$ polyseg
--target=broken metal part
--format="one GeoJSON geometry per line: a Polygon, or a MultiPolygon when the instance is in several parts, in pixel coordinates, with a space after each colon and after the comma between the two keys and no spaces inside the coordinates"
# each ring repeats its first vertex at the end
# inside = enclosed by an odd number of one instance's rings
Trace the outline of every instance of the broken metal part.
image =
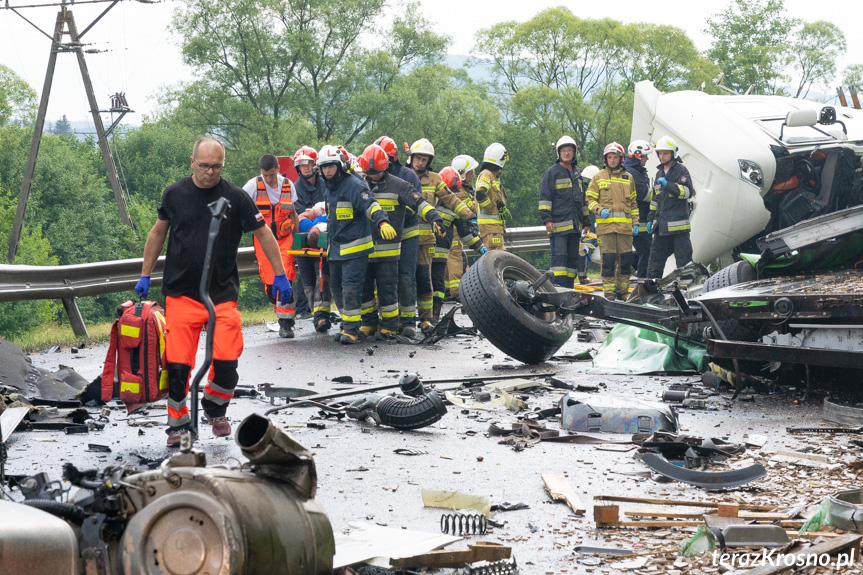
{"type": "Polygon", "coordinates": [[[690,390],[672,390],[668,389],[663,391],[662,396],[662,401],[673,402],[681,402],[688,398],[690,394],[690,390]]]}
{"type": "Polygon", "coordinates": [[[351,403],[346,410],[348,416],[355,419],[362,420],[369,418],[373,419],[376,423],[403,430],[420,429],[438,421],[448,412],[446,406],[437,392],[432,392],[421,396],[408,399],[403,397],[383,396],[376,394],[370,394],[351,403]]]}
{"type": "Polygon", "coordinates": [[[6,551],[2,555],[2,563],[0,567],[4,573],[18,573],[32,575],[78,574],[82,572],[77,541],[73,528],[65,521],[42,510],[13,502],[0,500],[0,516],[4,517],[0,525],[0,538],[6,551]]]}
{"type": "Polygon", "coordinates": [[[642,461],[650,467],[656,473],[674,480],[704,488],[710,491],[728,489],[749,483],[766,476],[766,470],[762,465],[757,463],[746,468],[720,472],[711,472],[697,471],[676,466],[657,454],[647,453],[642,455],[642,461]]]}
{"type": "Polygon", "coordinates": [[[30,411],[29,407],[23,406],[21,407],[7,407],[0,416],[0,443],[5,443],[15,430],[24,418],[30,411]]]}
{"type": "Polygon", "coordinates": [[[859,368],[863,363],[863,352],[813,348],[734,341],[730,341],[710,339],[707,343],[707,354],[712,357],[750,360],[754,361],[827,366],[842,368],[859,368]]]}
{"type": "Polygon", "coordinates": [[[634,554],[632,550],[616,548],[595,547],[584,545],[578,545],[574,547],[574,551],[581,554],[613,555],[617,556],[620,555],[629,555],[634,554]]]}
{"type": "Polygon", "coordinates": [[[400,377],[399,382],[399,387],[403,394],[412,397],[420,397],[426,393],[422,382],[416,373],[408,373],[400,377]]]}
{"type": "Polygon", "coordinates": [[[89,429],[88,425],[84,424],[77,424],[73,425],[67,425],[63,427],[64,434],[80,434],[89,433],[89,429]]]}
{"type": "Polygon", "coordinates": [[[284,387],[279,387],[269,383],[258,384],[258,390],[262,392],[266,397],[270,398],[270,403],[274,404],[276,398],[287,398],[291,399],[309,396],[316,395],[316,392],[312,390],[302,388],[284,387]]]}
{"type": "MultiPolygon", "coordinates": [[[[517,565],[515,557],[508,559],[502,559],[498,561],[489,562],[485,564],[479,564],[466,567],[463,571],[464,575],[518,575],[519,571],[517,565]]],[[[460,575],[460,572],[456,572],[456,575],[460,575]]]]}
{"type": "Polygon", "coordinates": [[[457,310],[461,309],[461,305],[455,305],[443,316],[439,320],[432,330],[419,344],[432,344],[436,343],[445,337],[449,337],[463,335],[478,336],[478,329],[473,327],[468,328],[459,326],[455,321],[454,316],[457,310]]]}
{"type": "Polygon", "coordinates": [[[560,402],[562,410],[562,428],[572,431],[621,433],[652,433],[658,431],[676,432],[678,425],[676,412],[670,406],[657,402],[651,402],[631,397],[613,397],[570,393],[564,395],[560,402]]]}
{"type": "Polygon", "coordinates": [[[790,541],[784,528],[778,525],[742,525],[732,525],[725,527],[722,531],[723,542],[722,547],[777,547],[785,545],[790,541]]]}
{"type": "Polygon", "coordinates": [[[863,533],[863,489],[840,491],[829,496],[827,500],[827,515],[825,523],[843,530],[863,533]]]}
{"type": "Polygon", "coordinates": [[[863,427],[856,427],[852,428],[848,427],[789,427],[785,429],[787,433],[820,433],[843,434],[858,434],[863,433],[863,427]]]}
{"type": "Polygon", "coordinates": [[[95,452],[103,452],[108,453],[112,452],[111,448],[107,445],[95,444],[90,443],[88,446],[88,451],[95,452]]]}
{"type": "Polygon", "coordinates": [[[481,561],[494,561],[511,558],[511,548],[496,543],[486,542],[477,542],[468,545],[468,549],[460,550],[442,550],[409,557],[391,559],[391,566],[396,568],[421,566],[430,568],[451,567],[461,567],[466,564],[481,561]]]}
{"type": "Polygon", "coordinates": [[[855,407],[847,406],[832,402],[825,398],[823,405],[823,417],[825,420],[846,425],[859,426],[863,429],[863,409],[855,407]]]}
{"type": "Polygon", "coordinates": [[[441,532],[445,534],[462,535],[470,535],[485,534],[487,530],[487,520],[484,514],[479,513],[473,514],[450,513],[442,515],[440,520],[441,532]]]}

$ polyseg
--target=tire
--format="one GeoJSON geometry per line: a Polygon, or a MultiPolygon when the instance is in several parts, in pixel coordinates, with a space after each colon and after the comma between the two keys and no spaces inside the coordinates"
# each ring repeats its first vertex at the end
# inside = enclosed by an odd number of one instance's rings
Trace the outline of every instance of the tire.
{"type": "Polygon", "coordinates": [[[709,277],[702,289],[703,293],[738,284],[756,280],[756,271],[750,263],[744,260],[740,260],[722,269],[715,274],[709,277]]]}
{"type": "MultiPolygon", "coordinates": [[[[513,358],[528,364],[541,363],[553,355],[571,336],[573,329],[571,316],[561,317],[553,313],[534,313],[520,306],[510,295],[507,283],[516,280],[535,281],[543,274],[518,256],[505,251],[491,251],[481,257],[463,276],[459,289],[464,309],[476,328],[496,347],[513,358]]],[[[553,293],[558,289],[549,282],[545,282],[537,291],[543,293],[553,293]]]]}

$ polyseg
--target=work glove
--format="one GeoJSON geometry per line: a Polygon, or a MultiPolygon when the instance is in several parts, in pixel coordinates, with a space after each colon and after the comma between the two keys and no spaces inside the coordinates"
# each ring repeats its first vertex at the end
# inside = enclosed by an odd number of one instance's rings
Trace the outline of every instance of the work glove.
{"type": "Polygon", "coordinates": [[[648,234],[652,234],[653,228],[653,221],[648,221],[647,226],[647,232],[648,234]]]}
{"type": "Polygon", "coordinates": [[[632,232],[633,236],[637,236],[639,232],[639,226],[637,225],[633,225],[632,230],[632,232]]]}
{"type": "Polygon", "coordinates": [[[603,208],[600,212],[600,218],[605,219],[606,219],[610,216],[610,212],[608,208],[603,208]]]}
{"type": "Polygon", "coordinates": [[[387,222],[382,222],[379,227],[380,231],[381,237],[386,240],[391,240],[395,238],[397,234],[396,230],[387,222]]]}
{"type": "Polygon", "coordinates": [[[134,289],[138,295],[142,298],[146,299],[148,295],[151,283],[151,278],[148,276],[141,276],[136,284],[134,289]]]}
{"type": "Polygon", "coordinates": [[[507,205],[505,203],[499,210],[499,214],[501,218],[505,221],[509,220],[513,217],[507,205]]]}
{"type": "Polygon", "coordinates": [[[481,246],[479,250],[480,254],[483,255],[487,253],[488,252],[488,248],[484,246],[481,246]]]}
{"type": "Polygon", "coordinates": [[[664,188],[667,184],[668,183],[666,178],[664,177],[660,177],[656,179],[656,183],[660,184],[664,188]]]}
{"type": "Polygon", "coordinates": [[[478,224],[477,219],[476,217],[473,217],[468,220],[468,224],[469,224],[474,235],[479,236],[479,228],[478,224]]]}
{"type": "Polygon", "coordinates": [[[292,287],[290,282],[287,278],[285,273],[274,277],[272,285],[272,296],[282,305],[287,305],[292,299],[292,287]]]}
{"type": "Polygon", "coordinates": [[[431,226],[434,234],[436,238],[441,240],[445,240],[446,236],[446,231],[443,226],[443,222],[442,218],[431,222],[431,226]]]}

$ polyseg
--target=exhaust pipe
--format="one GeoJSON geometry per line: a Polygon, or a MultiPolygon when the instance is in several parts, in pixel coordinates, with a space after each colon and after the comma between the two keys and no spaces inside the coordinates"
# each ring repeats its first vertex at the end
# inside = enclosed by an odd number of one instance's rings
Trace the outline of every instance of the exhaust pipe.
{"type": "Polygon", "coordinates": [[[412,430],[428,426],[440,420],[447,412],[447,408],[436,391],[414,398],[408,398],[392,396],[381,396],[377,394],[370,394],[352,404],[347,411],[348,416],[360,420],[370,417],[377,423],[402,430],[412,430]]]}

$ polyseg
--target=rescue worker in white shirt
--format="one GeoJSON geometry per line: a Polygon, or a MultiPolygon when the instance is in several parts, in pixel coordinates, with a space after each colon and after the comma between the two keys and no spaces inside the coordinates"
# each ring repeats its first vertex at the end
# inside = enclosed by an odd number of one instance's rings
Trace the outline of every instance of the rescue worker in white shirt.
{"type": "MultiPolygon", "coordinates": [[[[419,253],[419,215],[408,207],[405,214],[398,270],[399,318],[398,332],[408,338],[414,338],[416,334],[417,306],[417,265],[419,253]]],[[[399,152],[395,142],[390,136],[382,136],[374,142],[382,148],[387,155],[389,160],[388,173],[409,183],[418,193],[422,194],[422,187],[418,176],[413,170],[399,163],[399,152]]]]}
{"type": "MultiPolygon", "coordinates": [[[[461,189],[455,191],[457,197],[463,201],[476,216],[479,212],[479,207],[475,198],[475,191],[472,185],[475,178],[475,171],[479,164],[475,159],[468,155],[458,155],[451,161],[451,166],[458,174],[461,180],[461,189]]],[[[467,265],[466,256],[463,249],[463,242],[460,236],[456,233],[453,238],[452,246],[448,258],[445,279],[445,287],[451,297],[457,300],[459,299],[459,286],[467,265]]]]}
{"type": "Polygon", "coordinates": [[[327,187],[327,211],[328,257],[331,292],[342,318],[341,331],[334,336],[335,341],[345,344],[358,343],[361,314],[361,296],[369,256],[374,250],[370,223],[379,228],[381,237],[388,241],[396,236],[396,231],[388,222],[388,217],[366,185],[357,177],[348,174],[340,151],[336,146],[326,145],[319,152],[317,163],[327,187]]]}
{"type": "MultiPolygon", "coordinates": [[[[326,257],[304,257],[296,257],[304,290],[313,314],[313,324],[316,331],[323,333],[331,327],[330,314],[331,297],[329,283],[329,269],[326,257]]],[[[301,146],[294,155],[294,165],[299,175],[294,185],[294,192],[296,193],[295,212],[301,215],[321,203],[325,202],[326,192],[326,185],[315,164],[318,157],[317,150],[308,146],[301,146]]],[[[303,231],[304,224],[301,219],[299,230],[303,231]]],[[[316,243],[309,247],[316,247],[316,243]]]]}
{"type": "Polygon", "coordinates": [[[444,237],[443,220],[416,189],[407,182],[388,173],[389,160],[384,149],[372,143],[358,158],[358,164],[375,198],[388,215],[389,223],[397,232],[393,238],[385,239],[376,229],[372,229],[375,251],[369,257],[369,263],[366,273],[362,298],[360,335],[367,337],[374,335],[379,340],[394,339],[397,333],[399,318],[398,283],[398,268],[401,244],[401,236],[406,212],[409,208],[429,222],[436,237],[444,237]]]}
{"type": "Polygon", "coordinates": [[[637,278],[647,278],[647,273],[649,256],[651,247],[651,236],[647,231],[647,223],[652,192],[650,188],[650,179],[645,166],[653,149],[646,140],[634,140],[628,147],[628,156],[624,163],[624,167],[632,177],[636,188],[637,201],[639,209],[638,233],[633,240],[636,262],[635,266],[637,278]]]}
{"type": "Polygon", "coordinates": [[[692,261],[692,246],[690,238],[690,200],[695,194],[690,174],[677,155],[678,148],[674,140],[667,135],[659,139],[655,147],[660,162],[656,174],[647,227],[648,233],[654,235],[648,266],[648,278],[661,278],[668,257],[674,253],[677,268],[681,268],[692,261]]]}
{"type": "Polygon", "coordinates": [[[604,295],[609,300],[619,299],[624,300],[628,297],[629,285],[633,255],[632,250],[633,236],[638,233],[638,210],[635,185],[630,174],[623,169],[624,150],[620,144],[613,142],[605,147],[603,157],[606,167],[593,177],[586,193],[589,210],[596,214],[596,232],[598,237],[602,260],[601,271],[604,295]]]}
{"type": "Polygon", "coordinates": [[[512,217],[508,207],[506,193],[500,182],[500,177],[505,164],[509,158],[505,147],[499,143],[494,143],[486,148],[476,186],[476,197],[480,210],[478,217],[480,235],[484,246],[491,250],[505,250],[503,234],[506,226],[506,221],[512,217]]]}
{"type": "MultiPolygon", "coordinates": [[[[292,188],[290,180],[278,173],[278,160],[274,155],[266,154],[259,159],[260,176],[250,179],[243,187],[255,203],[277,241],[288,280],[293,281],[296,277],[293,255],[286,253],[291,249],[293,238],[293,231],[298,228],[298,219],[293,207],[292,188]]],[[[279,336],[283,338],[294,338],[293,328],[295,320],[295,297],[288,305],[283,305],[275,299],[272,290],[273,279],[275,275],[273,269],[264,255],[256,237],[254,243],[255,252],[259,267],[259,274],[271,304],[277,315],[279,326],[279,336]]]]}
{"type": "Polygon", "coordinates": [[[576,142],[569,136],[563,136],[557,142],[555,148],[559,160],[544,173],[539,190],[539,214],[549,235],[551,254],[551,269],[555,275],[552,281],[555,285],[569,288],[573,287],[579,265],[579,252],[582,228],[590,225],[589,213],[586,205],[580,171],[575,162],[577,147],[576,142]]]}
{"type": "Polygon", "coordinates": [[[456,225],[465,244],[482,253],[486,251],[470,225],[476,223],[473,213],[446,185],[438,173],[429,170],[435,155],[433,146],[427,139],[422,138],[411,145],[408,166],[418,174],[421,182],[423,197],[435,208],[444,220],[444,226],[447,233],[445,238],[441,239],[435,237],[429,223],[420,223],[420,250],[417,269],[417,303],[422,331],[427,334],[439,318],[444,298],[444,279],[448,256],[452,240],[452,226],[456,225]]]}

